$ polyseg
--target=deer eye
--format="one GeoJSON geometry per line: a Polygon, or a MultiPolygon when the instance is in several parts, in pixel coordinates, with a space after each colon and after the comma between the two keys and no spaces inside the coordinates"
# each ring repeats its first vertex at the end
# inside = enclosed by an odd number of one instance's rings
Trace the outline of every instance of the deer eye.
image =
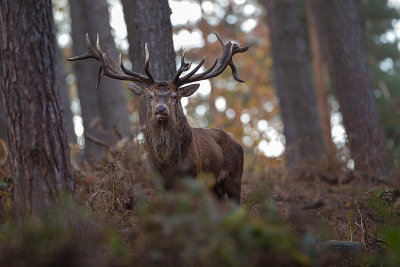
{"type": "Polygon", "coordinates": [[[149,99],[151,100],[155,97],[153,95],[149,95],[149,99]]]}

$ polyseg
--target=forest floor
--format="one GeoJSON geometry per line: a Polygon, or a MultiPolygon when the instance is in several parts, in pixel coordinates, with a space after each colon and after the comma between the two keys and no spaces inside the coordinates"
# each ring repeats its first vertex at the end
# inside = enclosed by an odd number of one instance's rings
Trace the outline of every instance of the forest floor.
{"type": "Polygon", "coordinates": [[[314,235],[337,240],[365,242],[363,235],[367,232],[372,233],[375,229],[375,223],[372,221],[369,213],[365,214],[365,205],[369,195],[375,192],[380,192],[391,189],[386,185],[359,177],[355,177],[343,183],[330,183],[316,177],[303,179],[300,177],[296,179],[284,179],[276,175],[261,177],[244,176],[242,186],[242,198],[245,203],[248,196],[263,184],[267,184],[280,213],[286,221],[290,222],[295,230],[300,234],[309,233],[314,235]],[[363,229],[357,227],[353,227],[354,223],[361,226],[361,220],[363,220],[363,229]]]}
{"type": "MultiPolygon", "coordinates": [[[[321,248],[326,240],[337,240],[362,243],[367,253],[379,250],[384,246],[383,241],[376,237],[376,231],[378,224],[383,222],[370,208],[368,202],[372,196],[383,198],[399,210],[396,211],[400,217],[400,194],[397,185],[389,185],[366,178],[348,171],[335,179],[327,179],[327,173],[315,171],[311,174],[306,172],[296,178],[288,177],[280,159],[255,159],[251,164],[247,163],[242,180],[242,205],[246,206],[253,215],[257,216],[258,206],[267,194],[272,200],[283,220],[289,223],[300,239],[310,236],[314,239],[317,247],[321,248]]],[[[134,152],[120,152],[108,157],[105,164],[92,165],[87,162],[79,160],[79,156],[73,156],[73,167],[76,184],[76,194],[79,202],[97,212],[111,224],[120,234],[123,240],[132,240],[132,236],[136,235],[139,223],[136,216],[137,198],[147,199],[156,197],[156,183],[150,179],[149,167],[143,155],[141,148],[137,148],[129,150],[134,152]]],[[[335,265],[342,265],[343,262],[339,255],[335,265]]],[[[7,173],[4,177],[9,176],[10,172],[8,167],[7,173]]]]}
{"type": "MultiPolygon", "coordinates": [[[[392,189],[398,187],[380,182],[357,175],[352,172],[336,172],[339,176],[334,179],[327,179],[328,174],[319,172],[307,173],[294,179],[286,175],[281,159],[271,160],[273,165],[278,167],[266,169],[261,166],[271,161],[266,158],[252,162],[259,167],[249,166],[244,171],[242,182],[242,203],[255,213],[260,195],[270,195],[274,201],[283,219],[291,224],[293,229],[300,235],[310,234],[317,239],[317,244],[323,240],[337,240],[363,243],[367,251],[374,251],[382,247],[379,239],[374,237],[375,230],[379,221],[367,207],[369,197],[384,194],[392,195],[392,202],[400,203],[400,194],[392,189]]],[[[126,169],[122,168],[122,172],[118,172],[117,168],[112,168],[114,172],[110,172],[110,167],[101,169],[97,172],[89,171],[90,175],[84,174],[83,184],[78,185],[78,189],[81,193],[81,199],[90,199],[91,203],[96,192],[93,188],[101,188],[114,179],[118,180],[127,188],[131,188],[135,193],[150,196],[155,194],[154,186],[147,176],[144,164],[140,159],[135,162],[124,162],[125,166],[135,164],[135,168],[127,174],[126,169]],[[98,179],[99,175],[105,177],[101,186],[98,179]],[[140,174],[132,176],[132,171],[140,174]]],[[[116,194],[128,195],[127,191],[123,190],[116,194]]],[[[105,207],[102,200],[97,206],[105,207]]],[[[115,162],[124,160],[114,158],[115,162]]]]}
{"type": "Polygon", "coordinates": [[[311,236],[315,239],[318,250],[328,252],[326,265],[341,266],[351,264],[352,259],[375,254],[387,246],[385,241],[377,237],[377,230],[385,224],[383,218],[377,215],[377,211],[372,207],[377,199],[382,200],[391,209],[393,213],[400,217],[400,201],[399,184],[390,184],[368,178],[364,175],[357,175],[354,171],[334,172],[339,175],[336,179],[329,178],[329,174],[318,171],[311,174],[307,172],[294,179],[283,174],[285,169],[279,168],[275,171],[265,172],[260,175],[244,175],[242,182],[242,197],[243,203],[264,185],[267,185],[269,192],[274,200],[282,218],[292,226],[296,233],[301,237],[311,236]],[[334,250],[324,250],[324,245],[327,240],[337,240],[350,242],[346,244],[361,244],[364,248],[361,253],[346,252],[334,250]]]}

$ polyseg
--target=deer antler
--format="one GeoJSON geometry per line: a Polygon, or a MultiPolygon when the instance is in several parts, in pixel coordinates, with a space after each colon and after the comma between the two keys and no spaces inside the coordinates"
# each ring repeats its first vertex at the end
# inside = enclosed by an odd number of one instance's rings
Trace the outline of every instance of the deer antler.
{"type": "Polygon", "coordinates": [[[84,54],[66,59],[70,61],[83,60],[90,58],[96,59],[102,63],[99,69],[98,75],[97,88],[103,75],[108,76],[108,77],[121,80],[127,80],[147,84],[152,84],[155,82],[149,70],[149,53],[147,47],[147,42],[145,45],[146,58],[145,63],[145,71],[147,76],[141,74],[130,70],[126,69],[122,61],[122,57],[120,53],[119,58],[119,66],[112,58],[109,50],[104,53],[101,49],[99,41],[99,37],[97,34],[96,47],[96,51],[92,46],[89,37],[88,32],[86,35],[86,43],[88,51],[84,54]]]}
{"type": "Polygon", "coordinates": [[[223,52],[220,58],[217,58],[212,66],[207,70],[202,73],[195,74],[204,63],[205,59],[204,59],[190,72],[181,78],[180,76],[183,72],[189,70],[191,63],[186,63],[184,60],[185,53],[184,53],[181,61],[181,65],[174,78],[174,83],[178,88],[183,85],[189,83],[209,79],[217,76],[221,74],[226,68],[229,65],[231,68],[234,79],[240,82],[245,82],[238,77],[236,68],[232,60],[233,55],[247,51],[249,47],[240,47],[236,44],[231,43],[230,41],[225,45],[218,34],[214,32],[223,49],[223,52]]]}

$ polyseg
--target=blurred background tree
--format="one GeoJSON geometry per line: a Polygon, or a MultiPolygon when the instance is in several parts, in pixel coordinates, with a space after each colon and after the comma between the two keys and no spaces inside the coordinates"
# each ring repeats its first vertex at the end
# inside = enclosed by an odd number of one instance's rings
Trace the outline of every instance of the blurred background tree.
{"type": "Polygon", "coordinates": [[[374,93],[379,105],[380,117],[386,134],[389,150],[398,164],[400,161],[400,69],[399,35],[395,33],[398,31],[398,22],[400,18],[400,13],[398,7],[392,1],[384,0],[363,0],[366,23],[366,27],[368,50],[368,58],[371,68],[372,77],[374,84],[374,93]]]}
{"type": "MultiPolygon", "coordinates": [[[[83,123],[85,131],[91,136],[102,141],[111,146],[117,142],[120,135],[128,135],[130,127],[129,117],[126,104],[124,89],[121,82],[105,77],[102,80],[97,89],[96,84],[98,74],[99,64],[96,62],[77,62],[73,66],[77,84],[79,98],[81,105],[83,123]]],[[[106,44],[108,50],[109,48],[116,59],[117,53],[109,22],[109,18],[108,3],[104,0],[70,0],[71,28],[71,34],[73,42],[72,48],[75,55],[83,54],[87,49],[86,47],[85,36],[88,32],[92,43],[95,43],[96,33],[106,44]]],[[[86,138],[85,145],[85,155],[95,160],[99,160],[101,156],[102,147],[97,143],[90,140],[92,138],[86,138]]]]}
{"type": "Polygon", "coordinates": [[[335,1],[313,0],[311,9],[315,16],[319,35],[327,57],[327,63],[333,90],[340,105],[340,111],[343,115],[343,120],[347,133],[347,140],[356,169],[361,173],[367,173],[379,179],[390,179],[392,170],[391,160],[387,153],[387,146],[385,136],[378,116],[378,112],[373,92],[373,86],[367,59],[364,20],[361,1],[353,1],[339,0],[335,1]]]}
{"type": "Polygon", "coordinates": [[[315,92],[311,79],[309,64],[306,51],[304,30],[300,20],[299,7],[299,1],[295,0],[283,0],[277,1],[273,0],[264,2],[267,8],[274,62],[274,72],[276,89],[280,100],[281,115],[290,114],[290,118],[282,116],[286,141],[286,155],[291,155],[286,157],[286,162],[288,166],[293,174],[297,164],[302,166],[322,160],[326,157],[325,152],[326,151],[315,92]],[[292,143],[289,143],[290,138],[293,138],[292,143]]]}

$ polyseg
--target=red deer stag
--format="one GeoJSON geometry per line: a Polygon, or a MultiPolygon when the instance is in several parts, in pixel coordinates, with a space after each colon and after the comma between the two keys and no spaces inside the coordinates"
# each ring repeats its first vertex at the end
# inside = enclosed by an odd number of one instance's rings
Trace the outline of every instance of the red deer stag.
{"type": "Polygon", "coordinates": [[[204,63],[204,59],[192,70],[181,78],[182,73],[190,69],[191,64],[184,61],[185,52],[181,61],[181,65],[174,78],[169,81],[159,81],[155,80],[149,70],[149,54],[146,43],[145,48],[145,75],[126,69],[123,64],[120,56],[119,66],[112,58],[109,51],[103,52],[100,47],[99,40],[97,35],[96,49],[93,49],[87,33],[86,40],[88,50],[85,54],[67,59],[71,61],[93,58],[101,62],[97,83],[99,83],[102,75],[121,80],[133,81],[127,85],[134,94],[142,96],[146,99],[148,109],[145,136],[148,155],[153,165],[160,173],[167,189],[174,185],[174,180],[178,177],[190,176],[195,177],[202,173],[212,174],[215,178],[214,192],[220,198],[226,195],[230,198],[240,202],[241,182],[243,167],[243,148],[236,142],[223,130],[217,129],[191,128],[183,111],[180,101],[181,97],[189,97],[199,88],[199,84],[188,84],[194,82],[209,79],[219,75],[230,65],[233,77],[238,81],[244,82],[238,78],[235,65],[232,60],[233,54],[245,52],[249,47],[240,48],[237,44],[229,42],[225,45],[216,33],[216,35],[223,48],[222,56],[216,59],[213,65],[207,70],[201,73],[196,73],[204,63]]]}

